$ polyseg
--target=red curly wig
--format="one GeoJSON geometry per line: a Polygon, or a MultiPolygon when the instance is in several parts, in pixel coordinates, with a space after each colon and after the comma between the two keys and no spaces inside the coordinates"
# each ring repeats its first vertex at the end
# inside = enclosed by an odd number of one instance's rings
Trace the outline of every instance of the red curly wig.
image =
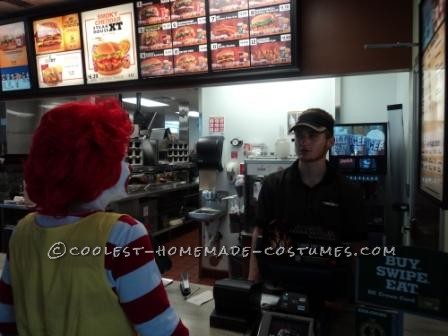
{"type": "Polygon", "coordinates": [[[128,115],[116,99],[108,99],[95,104],[84,101],[66,103],[51,110],[44,115],[34,135],[29,156],[25,163],[24,172],[27,192],[39,212],[47,215],[60,216],[67,215],[73,205],[88,202],[94,200],[106,189],[112,186],[118,181],[121,171],[121,163],[127,150],[128,143],[133,127],[128,115]]]}

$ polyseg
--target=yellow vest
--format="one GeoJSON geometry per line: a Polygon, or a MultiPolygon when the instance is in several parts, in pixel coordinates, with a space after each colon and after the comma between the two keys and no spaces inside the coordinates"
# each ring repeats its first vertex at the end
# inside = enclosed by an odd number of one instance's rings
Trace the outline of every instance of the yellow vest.
{"type": "MultiPolygon", "coordinates": [[[[50,228],[41,228],[35,222],[36,213],[31,213],[19,222],[10,242],[10,255],[9,259],[15,312],[19,335],[46,336],[120,336],[135,335],[135,331],[122,310],[117,296],[110,287],[107,281],[104,265],[104,248],[113,225],[121,215],[115,213],[97,212],[74,223],[50,228]],[[58,259],[50,259],[47,252],[57,242],[63,242],[66,247],[66,254],[58,259]],[[90,254],[74,256],[68,252],[72,247],[79,248],[73,253],[81,253],[82,247],[90,247],[90,254]],[[95,257],[92,250],[97,247],[95,257]]],[[[59,245],[59,251],[63,251],[62,245],[59,245]]]]}

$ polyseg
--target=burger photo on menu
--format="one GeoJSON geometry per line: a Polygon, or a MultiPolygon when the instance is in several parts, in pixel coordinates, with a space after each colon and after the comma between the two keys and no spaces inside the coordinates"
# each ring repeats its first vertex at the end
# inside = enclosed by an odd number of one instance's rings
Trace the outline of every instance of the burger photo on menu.
{"type": "Polygon", "coordinates": [[[171,6],[171,20],[173,21],[178,20],[198,17],[205,16],[205,0],[175,0],[171,6]]]}
{"type": "Polygon", "coordinates": [[[18,47],[16,42],[16,38],[8,35],[5,35],[1,37],[0,46],[0,50],[4,51],[8,51],[17,49],[18,47]]]}
{"type": "Polygon", "coordinates": [[[251,16],[250,20],[250,24],[251,36],[261,36],[277,34],[290,33],[290,12],[286,11],[280,12],[275,10],[276,7],[272,7],[270,8],[266,8],[261,10],[266,11],[272,9],[272,12],[258,14],[251,16]]]}
{"type": "Polygon", "coordinates": [[[237,68],[248,67],[250,66],[249,51],[249,47],[242,47],[236,46],[229,44],[229,46],[219,46],[219,49],[212,50],[212,69],[215,70],[232,69],[237,68]]]}
{"type": "Polygon", "coordinates": [[[51,52],[59,51],[63,50],[62,39],[62,32],[60,26],[56,22],[50,21],[46,21],[44,22],[38,22],[35,26],[35,35],[34,35],[36,50],[36,55],[44,52],[51,52]]]}
{"type": "Polygon", "coordinates": [[[205,25],[201,25],[194,23],[193,24],[181,26],[173,30],[173,46],[177,47],[184,46],[203,44],[207,42],[205,27],[205,25]]]}
{"type": "Polygon", "coordinates": [[[290,41],[282,41],[277,37],[270,38],[259,38],[256,45],[251,45],[251,65],[255,66],[277,64],[291,64],[291,46],[290,41]]]}
{"type": "Polygon", "coordinates": [[[269,6],[286,3],[290,3],[292,1],[288,0],[249,0],[249,8],[253,8],[269,6]]]}
{"type": "Polygon", "coordinates": [[[156,76],[173,74],[173,65],[172,56],[165,56],[161,55],[147,58],[141,61],[141,71],[142,77],[156,76]]]}
{"type": "Polygon", "coordinates": [[[175,73],[191,73],[207,71],[207,60],[206,53],[198,52],[186,52],[188,53],[183,53],[175,56],[175,73]]]}
{"type": "Polygon", "coordinates": [[[247,0],[210,0],[209,4],[210,8],[210,12],[211,14],[215,14],[234,11],[243,10],[248,8],[248,4],[247,0]]]}
{"type": "Polygon", "coordinates": [[[94,67],[94,71],[100,74],[108,76],[117,74],[121,72],[123,68],[129,68],[130,64],[129,61],[129,57],[128,53],[130,49],[130,42],[127,40],[123,40],[118,43],[114,42],[104,42],[94,45],[92,49],[92,56],[94,67]]]}
{"type": "Polygon", "coordinates": [[[211,41],[213,42],[226,41],[231,40],[248,38],[249,36],[248,22],[247,18],[238,18],[234,19],[215,20],[217,21],[211,23],[211,41]]]}
{"type": "Polygon", "coordinates": [[[138,15],[139,19],[138,24],[141,25],[148,25],[152,24],[165,23],[170,21],[170,14],[169,3],[162,4],[160,3],[147,3],[142,5],[138,10],[138,15]]]}
{"type": "Polygon", "coordinates": [[[58,65],[52,66],[44,65],[46,66],[42,66],[41,72],[42,76],[42,80],[45,84],[50,85],[55,85],[62,82],[62,66],[58,65]]]}
{"type": "Polygon", "coordinates": [[[161,25],[155,25],[157,26],[145,27],[144,31],[140,34],[140,50],[143,51],[163,49],[170,48],[172,47],[171,30],[170,29],[164,30],[161,25]]]}

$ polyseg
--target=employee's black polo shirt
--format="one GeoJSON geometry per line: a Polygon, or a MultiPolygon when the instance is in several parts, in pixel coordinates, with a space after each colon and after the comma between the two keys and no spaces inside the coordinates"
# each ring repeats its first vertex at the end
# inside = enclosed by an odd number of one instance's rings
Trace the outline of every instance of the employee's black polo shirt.
{"type": "Polygon", "coordinates": [[[324,244],[327,240],[330,245],[340,242],[349,242],[367,240],[367,232],[364,214],[362,196],[359,189],[354,185],[345,180],[340,174],[327,164],[327,170],[321,182],[315,186],[311,188],[304,184],[301,178],[297,160],[288,168],[282,171],[271,174],[265,178],[259,195],[256,220],[256,225],[264,229],[263,234],[265,239],[278,242],[274,245],[285,245],[285,240],[294,239],[294,245],[303,240],[324,244]]]}

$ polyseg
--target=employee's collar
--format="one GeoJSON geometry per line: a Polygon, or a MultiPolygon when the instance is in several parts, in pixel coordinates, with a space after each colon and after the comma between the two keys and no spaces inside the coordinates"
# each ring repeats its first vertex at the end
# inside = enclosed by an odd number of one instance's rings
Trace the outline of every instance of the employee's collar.
{"type": "MultiPolygon", "coordinates": [[[[316,186],[323,184],[327,184],[331,182],[336,174],[337,173],[335,169],[330,165],[329,161],[326,161],[326,168],[325,173],[322,179],[316,186]]],[[[293,171],[297,176],[300,181],[300,183],[304,184],[301,175],[299,168],[299,163],[298,165],[299,160],[297,159],[294,163],[295,170],[294,168],[293,171]]]]}

